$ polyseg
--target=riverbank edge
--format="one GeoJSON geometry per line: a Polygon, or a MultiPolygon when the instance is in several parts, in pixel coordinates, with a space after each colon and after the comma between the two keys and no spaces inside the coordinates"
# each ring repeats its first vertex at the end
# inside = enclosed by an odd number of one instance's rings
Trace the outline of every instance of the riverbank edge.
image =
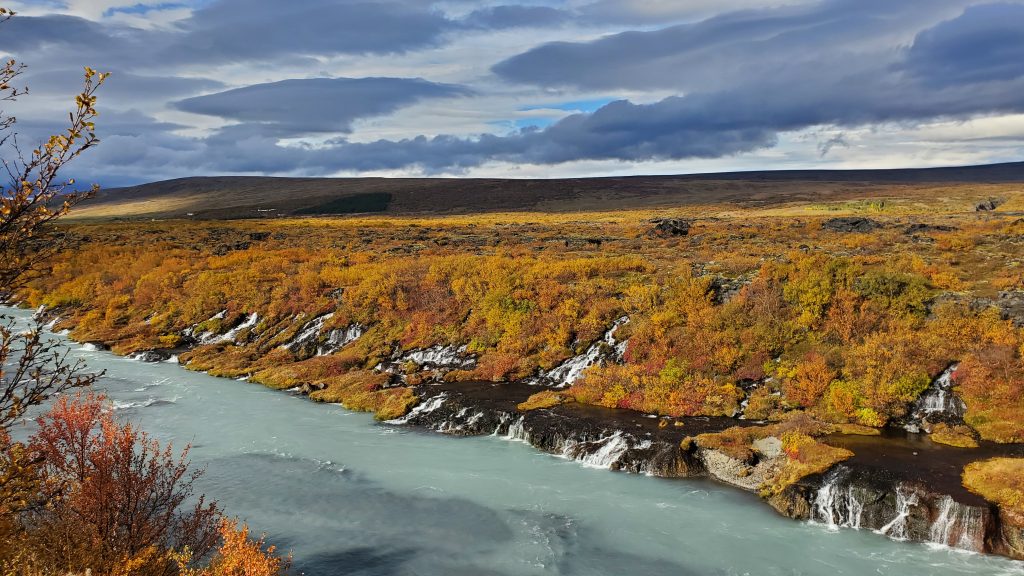
{"type": "MultiPolygon", "coordinates": [[[[496,436],[523,442],[538,450],[581,463],[585,466],[670,479],[705,478],[755,494],[766,469],[778,463],[772,458],[764,459],[752,468],[721,451],[703,448],[683,441],[697,433],[717,431],[742,423],[733,419],[700,417],[680,419],[690,423],[681,427],[660,428],[656,417],[628,410],[587,407],[571,404],[521,412],[515,406],[543,388],[519,383],[466,382],[454,384],[422,384],[414,388],[421,401],[405,416],[384,422],[388,425],[411,426],[447,435],[476,436],[496,436]],[[518,387],[518,394],[472,394],[474,386],[479,390],[501,389],[504,393],[518,387]],[[616,412],[614,420],[583,415],[579,412],[616,412]]],[[[802,521],[814,521],[832,529],[870,530],[894,540],[937,544],[1024,561],[1024,528],[1005,522],[996,504],[958,504],[950,494],[941,493],[924,484],[909,486],[866,470],[839,463],[824,473],[808,476],[777,494],[762,499],[784,517],[802,521]],[[830,500],[831,508],[822,511],[822,491],[845,492],[849,497],[830,500]],[[857,502],[856,521],[849,495],[857,492],[868,497],[857,502]],[[958,517],[971,519],[971,527],[955,525],[958,517]],[[949,517],[950,502],[957,507],[959,516],[949,517]],[[937,530],[938,523],[953,521],[952,527],[937,530]],[[951,541],[936,542],[937,533],[951,541]],[[835,485],[838,476],[844,484],[835,485]]],[[[309,396],[310,389],[295,388],[285,391],[297,396],[309,396]]],[[[96,345],[100,350],[115,355],[104,343],[78,342],[96,345]]],[[[77,343],[66,330],[64,336],[77,343]]],[[[181,368],[192,370],[179,362],[181,368]]]]}

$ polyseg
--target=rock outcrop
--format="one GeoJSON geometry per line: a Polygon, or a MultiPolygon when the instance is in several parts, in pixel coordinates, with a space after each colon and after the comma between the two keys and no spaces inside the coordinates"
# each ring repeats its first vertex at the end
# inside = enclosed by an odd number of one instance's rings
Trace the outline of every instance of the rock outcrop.
{"type": "Polygon", "coordinates": [[[871,219],[863,217],[839,217],[826,220],[822,224],[822,229],[829,231],[843,233],[866,233],[882,227],[881,224],[871,219]]]}
{"type": "Polygon", "coordinates": [[[980,203],[975,206],[975,210],[978,212],[986,212],[995,210],[1004,203],[1004,200],[997,198],[990,198],[980,203]]]}
{"type": "Polygon", "coordinates": [[[675,237],[688,235],[691,227],[690,223],[685,220],[676,218],[668,218],[666,219],[657,219],[650,221],[656,225],[651,231],[652,235],[660,237],[675,237]]]}

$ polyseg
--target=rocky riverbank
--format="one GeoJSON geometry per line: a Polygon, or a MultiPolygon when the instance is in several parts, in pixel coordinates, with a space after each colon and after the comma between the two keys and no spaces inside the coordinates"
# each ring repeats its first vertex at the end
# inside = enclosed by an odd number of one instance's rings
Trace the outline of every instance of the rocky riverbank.
{"type": "MultiPolygon", "coordinates": [[[[881,436],[830,435],[823,442],[855,452],[853,457],[823,474],[813,475],[768,498],[768,503],[782,514],[798,520],[813,521],[834,529],[871,530],[894,539],[924,542],[966,550],[1024,558],[1021,529],[1002,519],[998,508],[962,487],[960,477],[966,463],[999,455],[1024,456],[1024,446],[985,445],[971,450],[940,445],[919,434],[893,430],[881,436]]],[[[522,413],[515,407],[538,389],[534,386],[514,383],[448,383],[422,386],[416,391],[424,399],[411,413],[388,424],[418,426],[449,435],[492,435],[523,441],[540,450],[591,466],[668,478],[707,477],[748,490],[757,490],[757,465],[751,467],[718,450],[703,449],[689,439],[701,434],[753,423],[727,418],[658,418],[626,410],[614,410],[571,403],[522,413]]],[[[760,460],[766,464],[778,455],[766,454],[760,460]]]]}

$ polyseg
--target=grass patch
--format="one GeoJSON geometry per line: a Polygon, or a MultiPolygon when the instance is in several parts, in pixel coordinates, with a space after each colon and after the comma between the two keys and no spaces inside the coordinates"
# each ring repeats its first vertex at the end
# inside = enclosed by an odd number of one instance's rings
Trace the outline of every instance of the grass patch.
{"type": "Polygon", "coordinates": [[[964,426],[951,426],[941,423],[935,426],[932,431],[930,437],[934,442],[951,446],[965,448],[977,448],[979,445],[976,438],[976,434],[970,427],[964,426]]]}
{"type": "Polygon", "coordinates": [[[996,458],[990,460],[971,463],[965,468],[962,479],[964,486],[974,493],[997,505],[1015,519],[1017,524],[1024,525],[1024,458],[996,458]]]}
{"type": "Polygon", "coordinates": [[[571,396],[563,393],[550,390],[546,390],[532,395],[525,401],[517,405],[517,410],[523,412],[540,409],[549,408],[565,403],[572,400],[571,396]]]}

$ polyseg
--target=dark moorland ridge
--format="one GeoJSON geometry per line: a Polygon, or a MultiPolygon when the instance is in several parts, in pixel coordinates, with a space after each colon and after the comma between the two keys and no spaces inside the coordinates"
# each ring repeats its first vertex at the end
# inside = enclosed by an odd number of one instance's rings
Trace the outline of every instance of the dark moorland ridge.
{"type": "Polygon", "coordinates": [[[80,218],[173,218],[232,219],[324,214],[376,213],[401,214],[460,213],[537,210],[564,211],[657,207],[667,205],[723,202],[757,206],[785,202],[843,199],[854,194],[862,196],[880,185],[886,189],[931,188],[944,185],[1024,183],[1024,162],[989,165],[925,169],[768,171],[659,176],[642,176],[560,179],[354,178],[291,178],[236,176],[185,178],[106,190],[76,214],[80,218]]]}

